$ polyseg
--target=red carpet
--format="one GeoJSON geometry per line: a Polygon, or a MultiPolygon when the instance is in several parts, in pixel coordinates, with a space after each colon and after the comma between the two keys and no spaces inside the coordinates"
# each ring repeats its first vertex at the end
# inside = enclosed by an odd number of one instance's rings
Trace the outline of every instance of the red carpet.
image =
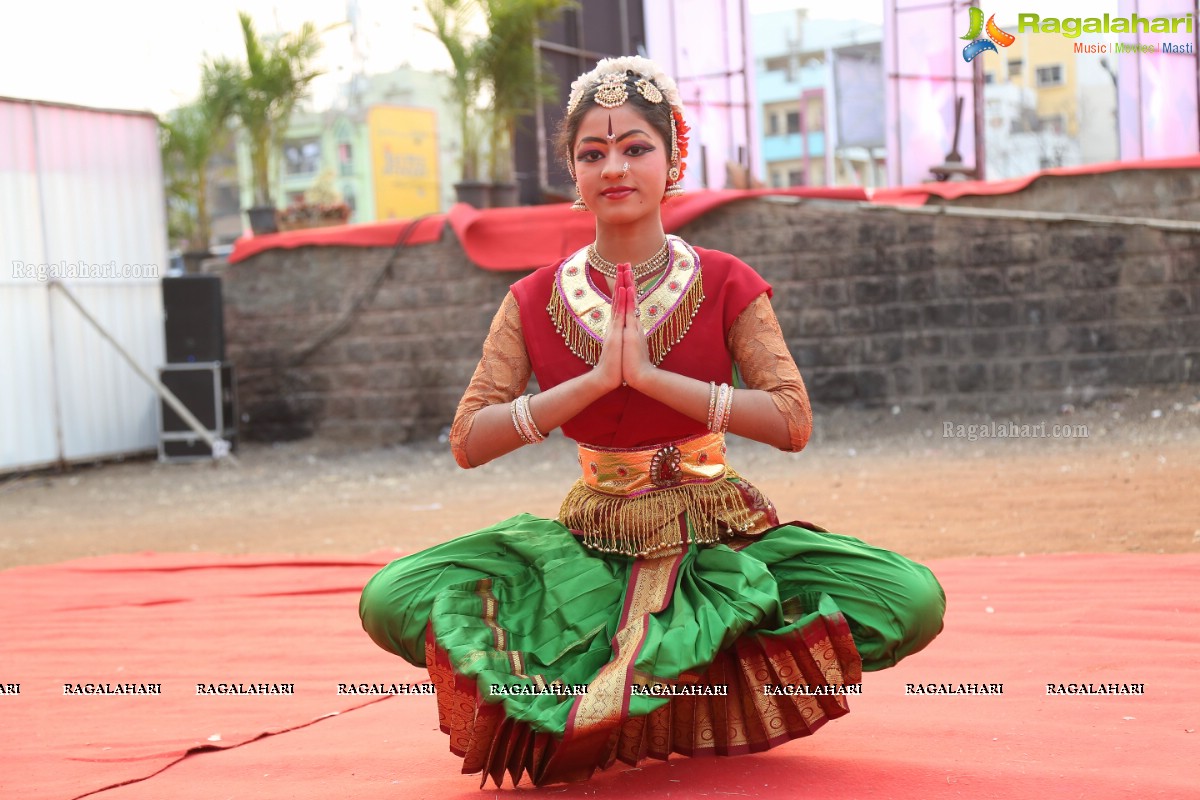
{"type": "MultiPolygon", "coordinates": [[[[359,629],[356,610],[359,588],[385,558],[228,557],[149,554],[111,557],[0,572],[0,686],[20,683],[20,694],[0,694],[0,797],[7,798],[345,798],[481,798],[477,776],[463,776],[438,727],[432,696],[367,697],[337,694],[337,684],[422,682],[424,674],[376,648],[359,629]],[[294,683],[295,695],[196,696],[196,683],[294,683]],[[162,684],[162,695],[64,696],[67,683],[162,684]]],[[[852,712],[811,737],[756,756],[646,763],[636,771],[619,765],[588,784],[542,789],[557,796],[659,797],[984,798],[1195,798],[1197,754],[1200,750],[1200,593],[1200,555],[1118,555],[1106,554],[946,560],[932,562],[950,597],[946,630],[932,646],[894,669],[866,675],[863,695],[851,699],[852,712]],[[1145,684],[1145,695],[1046,696],[1046,683],[1145,684]],[[1003,683],[1003,695],[905,695],[907,684],[1003,683]]]]}
{"type": "MultiPolygon", "coordinates": [[[[591,214],[571,212],[567,203],[479,211],[465,204],[454,205],[448,213],[419,218],[411,232],[408,219],[301,230],[238,239],[228,261],[235,264],[267,250],[322,246],[392,247],[407,233],[408,246],[439,241],[448,222],[473,264],[492,271],[529,270],[553,263],[591,242],[595,234],[595,219],[591,214]]],[[[1200,154],[1162,160],[1113,162],[1043,170],[1018,178],[994,181],[943,182],[877,190],[870,194],[859,187],[799,187],[775,189],[691,191],[663,206],[664,231],[671,233],[724,204],[760,196],[784,196],[897,205],[924,205],[931,196],[950,200],[969,195],[991,195],[1018,192],[1039,178],[1103,173],[1139,169],[1200,169],[1200,154]]]]}

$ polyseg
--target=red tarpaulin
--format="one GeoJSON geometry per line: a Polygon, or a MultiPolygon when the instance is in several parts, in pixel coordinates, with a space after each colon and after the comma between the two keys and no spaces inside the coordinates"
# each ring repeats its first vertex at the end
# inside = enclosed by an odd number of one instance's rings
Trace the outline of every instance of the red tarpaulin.
{"type": "MultiPolygon", "coordinates": [[[[595,220],[591,214],[571,212],[566,204],[480,210],[458,203],[446,214],[420,218],[406,240],[410,246],[438,241],[448,221],[472,262],[482,269],[502,271],[534,269],[554,262],[593,241],[595,220]]],[[[860,187],[846,187],[695,191],[667,203],[662,211],[665,231],[674,232],[721,205],[754,197],[779,196],[910,205],[923,205],[931,196],[949,199],[970,195],[1004,194],[1020,191],[1040,177],[1105,173],[1118,170],[1200,168],[1200,156],[1141,162],[1115,162],[1077,167],[1052,169],[1011,180],[932,183],[910,187],[877,190],[870,194],[860,187]]],[[[406,220],[310,229],[239,239],[229,260],[235,264],[268,249],[322,246],[394,247],[411,223],[406,220]]]]}
{"type": "MultiPolygon", "coordinates": [[[[140,553],[0,571],[0,685],[20,684],[20,693],[0,693],[0,797],[27,800],[92,796],[116,800],[233,797],[306,799],[480,798],[477,776],[462,776],[438,724],[435,698],[425,695],[370,696],[338,694],[338,684],[423,682],[426,674],[376,647],[361,630],[356,608],[361,586],[388,557],[242,557],[140,553]],[[162,684],[158,695],[75,695],[63,687],[85,684],[162,684]],[[293,685],[295,694],[211,695],[196,688],[221,683],[293,685]]],[[[850,698],[851,713],[809,737],[757,755],[619,765],[586,784],[544,788],[557,797],[658,798],[740,797],[909,798],[1180,798],[1194,796],[1200,707],[1195,669],[1200,662],[1200,555],[1088,554],[946,559],[929,562],[947,590],[946,630],[931,646],[892,669],[865,675],[862,695],[850,698]],[[1047,684],[1144,685],[1144,694],[1047,695],[1047,684]],[[929,694],[929,685],[1003,684],[1003,694],[929,694]]]]}

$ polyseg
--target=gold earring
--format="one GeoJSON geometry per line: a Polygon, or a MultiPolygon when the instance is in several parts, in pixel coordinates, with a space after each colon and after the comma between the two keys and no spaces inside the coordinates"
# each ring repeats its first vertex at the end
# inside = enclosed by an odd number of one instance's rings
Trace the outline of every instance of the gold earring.
{"type": "Polygon", "coordinates": [[[585,212],[589,210],[584,201],[579,191],[578,186],[576,186],[577,198],[570,208],[572,211],[581,212],[585,212]]]}
{"type": "Polygon", "coordinates": [[[677,164],[673,164],[668,172],[668,184],[663,196],[663,201],[669,198],[677,197],[683,195],[685,191],[680,182],[681,176],[681,170],[677,164]]]}

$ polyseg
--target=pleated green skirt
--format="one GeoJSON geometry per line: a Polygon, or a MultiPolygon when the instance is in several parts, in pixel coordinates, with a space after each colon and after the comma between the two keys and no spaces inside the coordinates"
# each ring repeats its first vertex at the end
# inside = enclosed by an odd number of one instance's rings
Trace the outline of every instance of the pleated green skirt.
{"type": "Polygon", "coordinates": [[[863,670],[879,670],[926,646],[941,631],[945,597],[931,571],[897,554],[806,524],[781,525],[751,539],[684,550],[661,558],[639,558],[589,551],[562,523],[525,514],[392,562],[368,581],[359,604],[363,626],[376,643],[413,664],[427,667],[437,687],[440,723],[468,771],[499,781],[507,770],[515,785],[526,772],[535,784],[584,779],[618,759],[633,764],[647,756],[751,753],[812,732],[827,720],[844,714],[863,670]]]}

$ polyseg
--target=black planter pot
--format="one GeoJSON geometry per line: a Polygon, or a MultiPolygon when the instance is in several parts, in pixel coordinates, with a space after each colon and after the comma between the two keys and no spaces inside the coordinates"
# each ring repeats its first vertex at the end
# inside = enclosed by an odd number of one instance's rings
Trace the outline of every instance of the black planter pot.
{"type": "Polygon", "coordinates": [[[247,209],[252,232],[256,235],[274,233],[278,231],[278,227],[275,206],[255,206],[247,209]]]}
{"type": "Polygon", "coordinates": [[[490,185],[491,195],[491,207],[514,207],[519,205],[518,198],[519,186],[514,182],[510,183],[494,183],[490,185]]]}
{"type": "Polygon", "coordinates": [[[463,181],[454,185],[458,202],[465,203],[477,209],[485,209],[490,207],[491,185],[486,183],[478,181],[463,181]]]}

